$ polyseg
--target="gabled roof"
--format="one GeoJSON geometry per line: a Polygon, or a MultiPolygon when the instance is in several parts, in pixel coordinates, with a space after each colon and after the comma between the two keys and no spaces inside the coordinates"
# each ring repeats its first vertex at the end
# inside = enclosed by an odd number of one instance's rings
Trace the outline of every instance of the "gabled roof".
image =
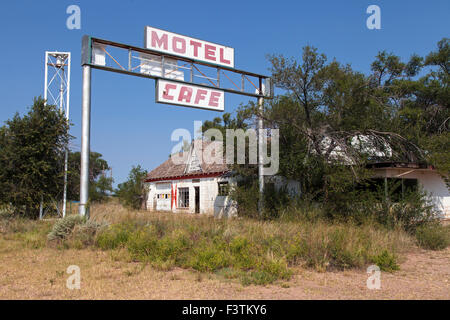
{"type": "Polygon", "coordinates": [[[224,158],[221,164],[219,163],[210,163],[209,157],[214,155],[214,150],[222,150],[222,141],[211,141],[195,140],[191,143],[189,151],[181,152],[172,156],[160,165],[148,173],[145,182],[178,179],[185,177],[193,178],[199,176],[206,176],[219,175],[229,171],[224,158]]]}

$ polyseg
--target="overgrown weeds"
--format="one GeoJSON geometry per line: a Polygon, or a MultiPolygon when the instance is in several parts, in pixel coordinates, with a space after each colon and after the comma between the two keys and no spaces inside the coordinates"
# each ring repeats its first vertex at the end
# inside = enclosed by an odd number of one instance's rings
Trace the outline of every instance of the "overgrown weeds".
{"type": "Polygon", "coordinates": [[[440,250],[444,249],[450,245],[450,226],[443,226],[439,224],[432,224],[430,225],[426,225],[419,227],[416,231],[416,236],[417,242],[419,246],[425,249],[436,250],[440,250]]]}
{"type": "MultiPolygon", "coordinates": [[[[175,267],[189,269],[199,273],[215,274],[226,279],[239,280],[243,285],[255,284],[262,285],[290,279],[299,266],[310,268],[321,272],[357,268],[363,269],[372,264],[378,265],[380,269],[389,272],[398,270],[400,257],[411,248],[415,241],[413,237],[400,227],[387,228],[375,221],[357,222],[330,222],[313,211],[310,216],[317,215],[314,219],[296,218],[292,211],[282,219],[262,221],[248,218],[226,219],[217,219],[207,216],[198,216],[186,214],[169,214],[127,210],[115,204],[111,207],[102,204],[93,208],[91,220],[87,221],[77,216],[69,216],[54,223],[14,218],[7,222],[1,221],[4,238],[21,240],[28,246],[37,248],[54,243],[61,248],[84,248],[93,246],[110,252],[113,259],[141,262],[159,270],[169,270],[175,267]],[[98,211],[103,207],[106,211],[98,211]]],[[[417,229],[417,242],[423,247],[432,249],[442,248],[448,244],[442,235],[450,229],[436,226],[432,229],[422,227],[417,229]]]]}
{"type": "Polygon", "coordinates": [[[304,266],[321,271],[355,268],[362,268],[374,263],[378,264],[382,270],[393,271],[398,267],[398,256],[412,246],[411,238],[401,229],[388,230],[375,224],[360,225],[353,223],[339,223],[333,224],[320,220],[312,222],[300,221],[260,221],[249,219],[237,219],[219,220],[211,217],[183,215],[146,213],[129,221],[127,213],[123,217],[123,221],[111,225],[100,232],[96,239],[96,245],[103,250],[125,249],[133,260],[147,263],[157,268],[165,270],[175,267],[187,268],[201,272],[215,273],[230,279],[238,279],[244,284],[266,284],[281,280],[288,280],[295,271],[296,266],[304,266]]]}

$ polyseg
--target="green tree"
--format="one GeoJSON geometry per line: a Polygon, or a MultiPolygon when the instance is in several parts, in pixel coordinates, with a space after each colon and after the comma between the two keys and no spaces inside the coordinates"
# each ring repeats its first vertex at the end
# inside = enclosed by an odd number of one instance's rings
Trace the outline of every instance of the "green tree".
{"type": "Polygon", "coordinates": [[[71,137],[68,132],[69,126],[64,116],[55,106],[45,105],[45,101],[40,97],[34,99],[33,104],[27,114],[21,117],[18,113],[0,129],[0,202],[13,205],[15,213],[35,218],[39,216],[39,205],[42,200],[47,203],[52,203],[62,195],[62,191],[64,168],[64,152],[71,137]]]}
{"type": "MultiPolygon", "coordinates": [[[[102,154],[95,152],[90,152],[89,173],[89,200],[96,202],[100,202],[106,200],[109,193],[113,191],[112,183],[114,181],[112,177],[107,177],[104,175],[105,171],[110,170],[108,162],[102,158],[102,154]]],[[[81,161],[80,163],[81,156],[80,152],[70,152],[68,160],[68,199],[75,200],[79,200],[80,184],[80,169],[81,161]]]]}
{"type": "Polygon", "coordinates": [[[146,190],[144,180],[147,174],[146,170],[142,169],[140,165],[136,166],[133,166],[129,174],[128,179],[126,182],[119,184],[117,189],[115,193],[121,203],[125,206],[135,209],[140,209],[143,205],[146,199],[146,190]]]}

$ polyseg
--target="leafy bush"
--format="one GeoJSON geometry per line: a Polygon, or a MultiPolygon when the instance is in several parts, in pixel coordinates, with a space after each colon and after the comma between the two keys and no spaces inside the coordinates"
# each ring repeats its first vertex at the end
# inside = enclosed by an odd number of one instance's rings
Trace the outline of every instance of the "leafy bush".
{"type": "Polygon", "coordinates": [[[450,244],[450,227],[445,227],[439,224],[431,224],[429,225],[425,225],[417,228],[415,235],[416,235],[417,242],[419,246],[425,249],[437,250],[441,250],[447,248],[450,244]]]}
{"type": "Polygon", "coordinates": [[[258,205],[259,191],[258,187],[256,183],[249,183],[245,181],[239,181],[237,186],[231,189],[230,196],[236,204],[237,210],[238,215],[242,217],[257,218],[258,216],[258,205]]]}
{"type": "Polygon", "coordinates": [[[97,246],[104,250],[117,248],[127,243],[128,239],[133,231],[134,227],[131,223],[121,223],[119,224],[114,224],[100,232],[97,238],[96,242],[97,246]]]}
{"type": "Polygon", "coordinates": [[[383,250],[382,254],[377,255],[372,258],[373,263],[375,263],[382,271],[386,271],[390,272],[394,271],[399,270],[399,266],[397,263],[397,259],[395,254],[391,253],[387,250],[383,250]]]}

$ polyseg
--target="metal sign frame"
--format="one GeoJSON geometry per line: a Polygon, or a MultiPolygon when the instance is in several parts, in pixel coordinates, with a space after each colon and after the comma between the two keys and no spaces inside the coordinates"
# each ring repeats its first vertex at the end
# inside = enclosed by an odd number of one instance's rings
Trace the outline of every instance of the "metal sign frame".
{"type": "MultiPolygon", "coordinates": [[[[167,80],[188,85],[193,85],[210,89],[220,90],[226,92],[258,98],[259,111],[262,111],[264,99],[272,99],[274,94],[273,87],[273,81],[267,76],[198,60],[129,45],[84,35],[82,39],[82,47],[81,64],[83,69],[82,100],[82,120],[81,153],[80,194],[79,214],[89,217],[88,203],[89,175],[90,136],[91,104],[91,68],[158,80],[167,80]],[[140,73],[135,71],[139,66],[132,66],[133,53],[153,55],[161,58],[161,76],[140,73]],[[182,62],[190,66],[184,68],[190,70],[190,81],[182,81],[165,77],[165,59],[170,59],[182,62]],[[93,59],[93,53],[94,47],[99,48],[114,61],[115,65],[109,66],[104,63],[96,63],[93,59]],[[127,52],[128,60],[122,64],[107,51],[106,47],[112,47],[118,50],[127,52]],[[217,78],[208,77],[200,70],[199,66],[213,68],[217,70],[217,78]],[[222,73],[238,90],[223,86],[227,82],[221,80],[222,73]],[[208,80],[211,85],[194,82],[195,76],[208,80]],[[240,87],[229,77],[237,75],[241,78],[240,87]],[[245,85],[248,81],[253,87],[254,91],[250,93],[245,85]],[[256,78],[257,86],[252,82],[250,78],[256,78]],[[197,70],[201,75],[195,75],[195,70],[197,70]]],[[[258,131],[258,168],[260,197],[259,202],[259,212],[261,213],[262,205],[262,194],[264,186],[262,147],[263,131],[263,122],[260,116],[257,123],[258,131]]]]}
{"type": "Polygon", "coordinates": [[[106,40],[92,37],[85,35],[82,39],[82,66],[88,65],[93,68],[98,69],[152,79],[167,79],[166,77],[162,77],[139,73],[132,65],[133,52],[159,56],[164,62],[164,58],[173,59],[187,63],[190,67],[191,73],[190,81],[182,81],[174,79],[169,79],[172,81],[177,81],[181,83],[193,84],[213,89],[219,89],[229,93],[244,95],[258,98],[261,97],[268,99],[273,98],[273,84],[270,77],[263,75],[209,63],[172,54],[163,53],[155,50],[147,49],[106,40]],[[118,60],[105,50],[107,54],[115,63],[118,67],[100,65],[95,63],[92,56],[92,50],[95,45],[117,48],[126,50],[128,55],[128,60],[123,65],[118,62],[118,60]],[[194,82],[195,70],[201,71],[196,66],[198,65],[213,68],[217,70],[218,77],[214,79],[206,77],[211,80],[216,80],[216,83],[210,81],[211,85],[201,84],[194,82]],[[225,80],[228,75],[226,72],[233,74],[239,74],[241,78],[240,86],[232,81],[222,81],[221,75],[225,75],[225,80]],[[256,90],[253,92],[244,91],[246,88],[245,83],[252,85],[250,88],[256,90]],[[222,86],[227,83],[234,85],[238,90],[222,86]],[[249,77],[256,78],[259,83],[253,84],[249,77]]]}

